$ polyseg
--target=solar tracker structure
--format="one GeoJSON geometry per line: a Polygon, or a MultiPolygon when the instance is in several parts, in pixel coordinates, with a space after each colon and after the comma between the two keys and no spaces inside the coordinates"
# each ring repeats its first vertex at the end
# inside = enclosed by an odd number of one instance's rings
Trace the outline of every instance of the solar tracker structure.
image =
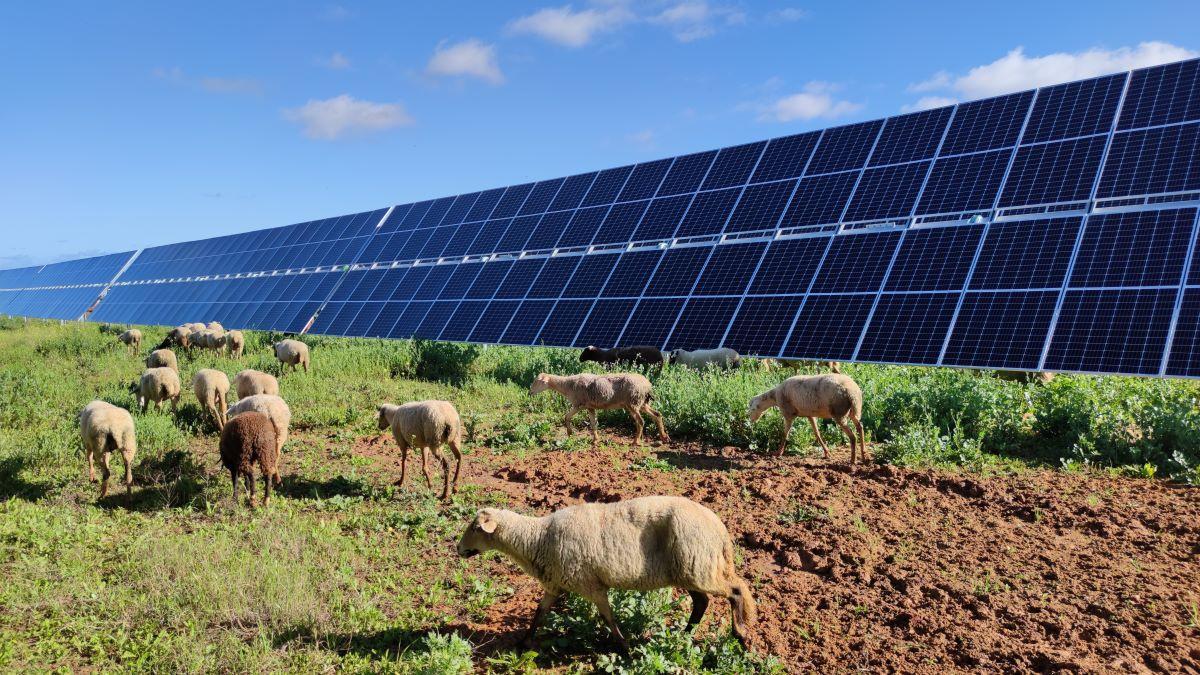
{"type": "MultiPolygon", "coordinates": [[[[105,291],[92,320],[156,324],[217,320],[230,326],[349,336],[431,339],[509,345],[653,345],[666,349],[729,346],[747,355],[924,365],[1200,377],[1200,256],[1196,256],[1200,181],[1200,61],[1193,60],[758,142],[267,230],[153,248],[114,257],[114,276],[89,282],[105,291]]],[[[31,271],[0,271],[0,313],[55,316],[80,307],[75,298],[28,295],[31,271]]]]}

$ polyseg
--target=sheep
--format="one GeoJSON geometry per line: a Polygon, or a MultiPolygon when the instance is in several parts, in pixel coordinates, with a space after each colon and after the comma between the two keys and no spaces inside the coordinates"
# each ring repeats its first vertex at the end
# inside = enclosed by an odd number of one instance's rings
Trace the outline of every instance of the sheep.
{"type": "Polygon", "coordinates": [[[239,399],[258,394],[279,396],[279,384],[275,377],[267,373],[251,369],[245,369],[237,373],[234,378],[234,387],[239,399]]]}
{"type": "Polygon", "coordinates": [[[227,420],[231,420],[240,414],[251,411],[263,413],[270,419],[275,430],[277,461],[287,439],[291,416],[290,408],[280,396],[260,394],[246,397],[240,400],[228,409],[227,420]]]}
{"type": "Polygon", "coordinates": [[[159,349],[150,353],[145,362],[147,368],[167,367],[179,372],[178,362],[175,353],[168,349],[159,349]]]}
{"type": "Polygon", "coordinates": [[[207,329],[218,333],[224,333],[224,328],[219,322],[213,321],[207,324],[207,329]]]}
{"type": "Polygon", "coordinates": [[[221,349],[228,349],[230,357],[237,359],[241,357],[243,353],[245,345],[245,341],[244,336],[241,331],[234,330],[226,333],[221,337],[220,345],[221,349]]]}
{"type": "Polygon", "coordinates": [[[309,350],[307,344],[293,339],[286,339],[273,345],[275,357],[285,368],[290,364],[294,373],[298,365],[302,365],[306,374],[310,366],[309,350]]]}
{"type": "Polygon", "coordinates": [[[249,507],[254,508],[254,484],[253,469],[257,464],[263,477],[263,507],[269,505],[272,481],[277,485],[282,483],[277,466],[279,457],[276,448],[276,432],[271,420],[267,415],[254,411],[247,411],[230,420],[221,431],[219,446],[222,463],[231,475],[234,505],[238,504],[238,477],[243,477],[249,496],[249,507]]]}
{"type": "Polygon", "coordinates": [[[592,361],[607,364],[638,365],[645,366],[662,366],[666,361],[664,354],[658,348],[650,346],[637,346],[606,349],[589,346],[582,350],[579,358],[581,362],[592,361]]]}
{"type": "Polygon", "coordinates": [[[93,483],[97,482],[95,467],[96,459],[100,460],[102,479],[99,496],[102,500],[108,493],[108,483],[110,476],[110,457],[115,450],[121,452],[125,465],[125,482],[127,489],[127,495],[131,494],[133,481],[132,464],[137,451],[135,427],[132,417],[128,411],[101,400],[94,400],[84,407],[78,417],[83,445],[88,462],[89,480],[93,483]]]}
{"type": "Polygon", "coordinates": [[[121,333],[116,339],[129,347],[131,353],[136,353],[140,347],[143,336],[140,330],[134,329],[130,329],[121,333]]]}
{"type": "Polygon", "coordinates": [[[764,359],[764,363],[771,364],[777,364],[791,369],[811,372],[815,369],[819,369],[822,363],[832,373],[837,374],[841,374],[840,362],[836,361],[829,361],[819,362],[796,359],[779,358],[781,359],[764,359]]]}
{"type": "Polygon", "coordinates": [[[170,400],[173,414],[177,412],[179,399],[181,395],[181,383],[177,371],[169,367],[151,367],[144,371],[139,382],[130,388],[138,393],[138,402],[142,413],[146,412],[152,401],[156,410],[160,410],[163,401],[170,400]]]}
{"type": "Polygon", "coordinates": [[[444,473],[443,488],[440,498],[445,499],[457,489],[462,461],[461,447],[463,442],[464,428],[458,413],[452,404],[446,401],[430,400],[397,405],[384,404],[379,407],[378,427],[381,431],[390,427],[401,452],[401,475],[398,485],[404,487],[409,448],[419,449],[421,453],[421,467],[427,488],[431,488],[427,464],[427,449],[433,452],[442,464],[444,473]],[[451,489],[449,462],[440,448],[445,443],[455,455],[455,467],[451,489]]]}
{"type": "Polygon", "coordinates": [[[613,503],[591,503],[568,507],[544,517],[528,517],[511,511],[488,508],[480,510],[460,538],[456,550],[464,559],[492,549],[503,553],[542,585],[544,593],[524,639],[531,644],[541,620],[564,592],[573,592],[593,602],[620,646],[628,653],[628,645],[615,621],[606,593],[610,588],[645,591],[674,586],[688,591],[693,605],[686,629],[691,630],[705,616],[710,594],[730,599],[734,635],[745,646],[747,629],[755,625],[756,605],[749,587],[734,569],[734,552],[729,533],[719,517],[706,507],[680,496],[649,496],[613,503]]]}
{"type": "Polygon", "coordinates": [[[223,428],[227,422],[227,398],[230,387],[229,379],[224,372],[213,369],[202,369],[196,373],[193,379],[193,391],[201,407],[214,421],[219,431],[223,428]]]}
{"type": "Polygon", "coordinates": [[[164,338],[155,348],[155,350],[166,349],[172,347],[179,347],[185,349],[190,348],[190,342],[189,338],[191,330],[183,325],[170,330],[164,338]]]}
{"type": "Polygon", "coordinates": [[[205,323],[201,322],[195,322],[191,323],[186,323],[181,325],[180,328],[186,329],[188,332],[192,332],[200,330],[205,330],[207,327],[205,323]]]}
{"type": "Polygon", "coordinates": [[[643,375],[630,373],[609,375],[580,374],[571,376],[557,376],[541,372],[532,384],[529,394],[536,395],[550,388],[565,397],[572,406],[562,420],[569,437],[573,432],[571,421],[576,413],[584,409],[589,410],[593,448],[598,446],[597,410],[623,408],[628,411],[635,424],[636,431],[634,445],[641,446],[644,425],[641,412],[649,414],[656,422],[661,443],[669,441],[662,416],[649,405],[653,397],[651,384],[643,375]]]}
{"type": "Polygon", "coordinates": [[[670,352],[669,361],[672,365],[677,364],[701,369],[710,365],[723,369],[734,369],[740,367],[741,358],[737,351],[729,348],[712,349],[689,351],[681,349],[676,349],[670,352]]]}
{"type": "Polygon", "coordinates": [[[829,459],[829,450],[818,429],[816,418],[833,419],[848,437],[851,445],[851,464],[856,463],[856,437],[844,421],[847,416],[853,421],[858,433],[858,443],[862,449],[863,460],[867,461],[865,435],[861,421],[863,397],[861,389],[850,377],[839,374],[792,376],[772,389],[751,399],[748,406],[749,418],[752,425],[768,409],[778,406],[783,417],[784,425],[783,438],[776,457],[784,454],[793,422],[796,417],[807,417],[822,448],[824,458],[829,459]]]}

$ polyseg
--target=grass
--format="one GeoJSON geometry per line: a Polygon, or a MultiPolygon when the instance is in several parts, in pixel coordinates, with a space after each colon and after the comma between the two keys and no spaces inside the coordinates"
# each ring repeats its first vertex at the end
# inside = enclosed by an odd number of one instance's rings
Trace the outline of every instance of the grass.
{"type": "MultiPolygon", "coordinates": [[[[359,438],[374,435],[377,404],[439,397],[456,403],[469,429],[468,453],[529,457],[550,448],[586,452],[590,442],[585,428],[568,440],[559,428],[565,406],[560,397],[527,395],[537,372],[573,373],[584,369],[573,351],[304,337],[313,349],[313,372],[285,375],[281,383],[294,414],[282,485],[269,510],[231,509],[229,480],[212,463],[215,436],[188,394],[179,413],[135,413],[139,444],[132,500],[120,488],[100,503],[87,479],[74,415],[93,397],[133,409],[129,387],[143,367],[93,325],[0,321],[0,670],[383,672],[535,672],[543,667],[569,672],[783,672],[779,662],[743,651],[728,636],[711,629],[693,638],[680,633],[688,603],[670,592],[614,594],[613,604],[636,649],[629,658],[611,655],[590,605],[576,598],[549,618],[537,651],[512,650],[482,657],[447,626],[467,618],[478,619],[514,592],[502,580],[450,554],[452,543],[475,508],[501,501],[466,482],[453,504],[441,505],[425,490],[402,491],[371,477],[371,462],[352,451],[359,438]]],[[[1135,476],[1200,483],[1200,388],[1193,382],[1127,378],[1061,377],[1046,385],[1003,381],[974,372],[850,364],[846,371],[864,386],[865,421],[875,461],[1005,473],[1041,465],[1089,472],[1105,468],[1135,476]]],[[[670,434],[677,439],[767,451],[778,443],[781,421],[776,411],[750,426],[745,402],[792,373],[748,364],[731,374],[670,369],[651,375],[670,434]]],[[[281,374],[267,347],[278,335],[250,332],[242,361],[204,352],[180,357],[185,380],[199,368],[218,368],[229,374],[250,367],[281,374]]],[[[823,511],[797,502],[778,517],[786,525],[830,517],[823,511]]],[[[801,422],[790,437],[790,453],[813,453],[811,431],[801,422]]],[[[674,465],[650,453],[632,463],[639,472],[670,472],[674,465]]],[[[600,426],[633,431],[624,413],[601,413],[600,426]]],[[[1003,591],[987,573],[977,588],[983,595],[1003,591]]],[[[821,431],[831,443],[844,443],[836,426],[826,423],[821,431]]],[[[166,333],[154,327],[143,329],[150,346],[166,333]]]]}

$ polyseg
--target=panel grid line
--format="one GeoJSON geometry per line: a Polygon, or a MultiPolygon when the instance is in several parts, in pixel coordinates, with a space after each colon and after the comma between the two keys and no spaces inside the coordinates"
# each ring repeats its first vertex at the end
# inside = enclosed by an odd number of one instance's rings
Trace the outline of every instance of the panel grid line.
{"type": "Polygon", "coordinates": [[[1197,245],[1200,244],[1200,208],[1193,218],[1193,227],[1185,257],[1175,303],[1168,331],[1163,354],[1158,372],[1159,376],[1165,376],[1173,348],[1173,344],[1182,308],[1185,292],[1191,279],[1190,274],[1197,245]]]}

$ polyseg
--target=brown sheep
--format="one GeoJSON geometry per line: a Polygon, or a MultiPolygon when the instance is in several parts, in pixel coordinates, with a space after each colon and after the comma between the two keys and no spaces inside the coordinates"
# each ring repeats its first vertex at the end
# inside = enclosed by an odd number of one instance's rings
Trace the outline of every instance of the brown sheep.
{"type": "Polygon", "coordinates": [[[254,508],[254,466],[258,466],[263,477],[264,489],[263,506],[269,505],[272,481],[277,485],[282,482],[278,472],[275,429],[270,419],[262,413],[250,411],[242,413],[228,421],[221,432],[219,446],[222,463],[231,474],[234,504],[238,504],[238,477],[243,477],[249,496],[249,505],[254,508]]]}
{"type": "Polygon", "coordinates": [[[833,419],[849,438],[851,446],[851,464],[856,462],[856,437],[844,421],[848,416],[856,426],[864,462],[867,458],[864,430],[861,421],[863,396],[860,387],[848,376],[837,374],[828,375],[796,376],[788,378],[778,386],[751,399],[748,406],[750,422],[755,423],[765,411],[773,407],[779,407],[784,420],[784,434],[777,456],[784,454],[793,422],[796,417],[807,417],[822,448],[824,458],[829,459],[829,450],[818,429],[816,418],[833,419]]]}

